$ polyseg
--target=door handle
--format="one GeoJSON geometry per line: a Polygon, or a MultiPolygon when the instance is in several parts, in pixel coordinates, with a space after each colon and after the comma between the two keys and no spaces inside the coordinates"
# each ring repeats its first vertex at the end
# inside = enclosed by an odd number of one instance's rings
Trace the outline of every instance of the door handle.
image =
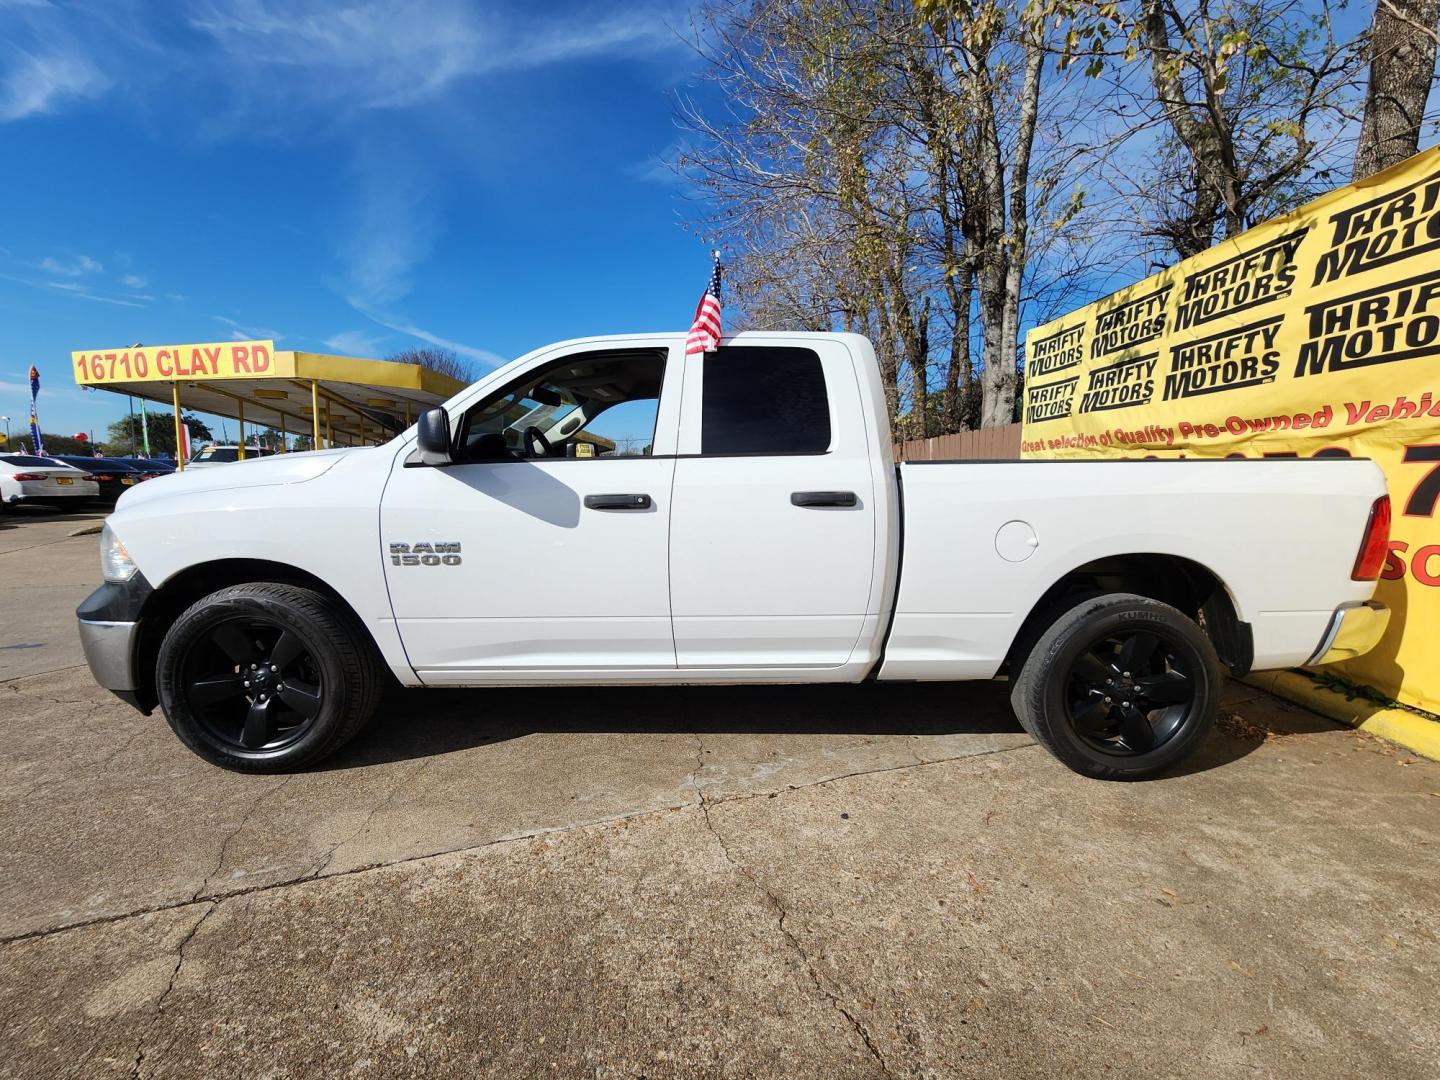
{"type": "Polygon", "coordinates": [[[858,501],[856,494],[850,491],[806,491],[802,492],[793,492],[790,497],[791,504],[800,507],[853,507],[857,505],[858,501]]]}
{"type": "Polygon", "coordinates": [[[598,494],[584,496],[583,505],[588,509],[603,510],[646,510],[652,506],[652,498],[647,494],[598,494]]]}

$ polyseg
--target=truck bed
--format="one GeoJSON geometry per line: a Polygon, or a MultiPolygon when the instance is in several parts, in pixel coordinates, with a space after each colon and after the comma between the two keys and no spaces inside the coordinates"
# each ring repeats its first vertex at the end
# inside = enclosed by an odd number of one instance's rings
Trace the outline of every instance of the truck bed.
{"type": "Polygon", "coordinates": [[[1350,577],[1372,503],[1385,489],[1378,465],[1366,459],[1238,459],[906,462],[896,466],[903,505],[901,569],[894,615],[880,676],[886,679],[984,678],[998,673],[1021,626],[1055,583],[1079,571],[1101,572],[1116,560],[1151,559],[1154,565],[1203,572],[1220,582],[1240,622],[1249,625],[1255,669],[1303,664],[1316,649],[1338,602],[1364,601],[1374,586],[1350,577]]]}

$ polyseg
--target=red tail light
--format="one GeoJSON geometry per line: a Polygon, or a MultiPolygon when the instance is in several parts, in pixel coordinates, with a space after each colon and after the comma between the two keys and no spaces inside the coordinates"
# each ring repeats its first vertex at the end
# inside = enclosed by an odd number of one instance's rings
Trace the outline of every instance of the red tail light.
{"type": "Polygon", "coordinates": [[[106,482],[115,480],[117,477],[107,474],[90,474],[88,478],[93,480],[106,482]]]}
{"type": "Polygon", "coordinates": [[[21,472],[12,475],[13,481],[42,481],[49,478],[48,474],[28,473],[21,472]]]}
{"type": "Polygon", "coordinates": [[[1391,521],[1391,504],[1387,494],[1376,500],[1371,509],[1363,540],[1352,571],[1352,579],[1359,581],[1378,581],[1388,553],[1388,543],[1391,521]]]}

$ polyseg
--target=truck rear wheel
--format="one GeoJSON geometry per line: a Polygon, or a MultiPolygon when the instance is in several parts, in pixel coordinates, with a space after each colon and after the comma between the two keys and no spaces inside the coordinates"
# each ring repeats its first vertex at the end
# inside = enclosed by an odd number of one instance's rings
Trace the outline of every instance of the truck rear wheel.
{"type": "Polygon", "coordinates": [[[1064,612],[1043,632],[1023,662],[1010,699],[1025,730],[1075,772],[1100,779],[1129,780],[1152,777],[1176,765],[1197,747],[1213,725],[1220,697],[1219,661],[1208,639],[1196,623],[1172,606],[1133,594],[1112,593],[1089,598],[1064,612]]]}
{"type": "Polygon", "coordinates": [[[312,765],[335,751],[356,734],[376,710],[382,687],[371,640],[347,607],[312,589],[277,583],[253,583],[224,588],[196,602],[179,617],[163,638],[156,667],[160,704],[173,731],[192,751],[215,765],[236,771],[269,773],[290,771],[312,765]]]}

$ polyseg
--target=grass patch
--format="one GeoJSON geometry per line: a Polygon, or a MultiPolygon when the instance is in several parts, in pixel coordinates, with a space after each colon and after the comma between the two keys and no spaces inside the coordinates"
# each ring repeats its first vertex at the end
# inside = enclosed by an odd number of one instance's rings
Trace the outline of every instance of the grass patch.
{"type": "Polygon", "coordinates": [[[1381,708],[1402,710],[1432,721],[1440,722],[1440,716],[1402,702],[1367,685],[1361,684],[1335,672],[1328,671],[1316,673],[1297,669],[1299,674],[1304,675],[1321,687],[1344,696],[1347,701],[1361,700],[1381,708]]]}

